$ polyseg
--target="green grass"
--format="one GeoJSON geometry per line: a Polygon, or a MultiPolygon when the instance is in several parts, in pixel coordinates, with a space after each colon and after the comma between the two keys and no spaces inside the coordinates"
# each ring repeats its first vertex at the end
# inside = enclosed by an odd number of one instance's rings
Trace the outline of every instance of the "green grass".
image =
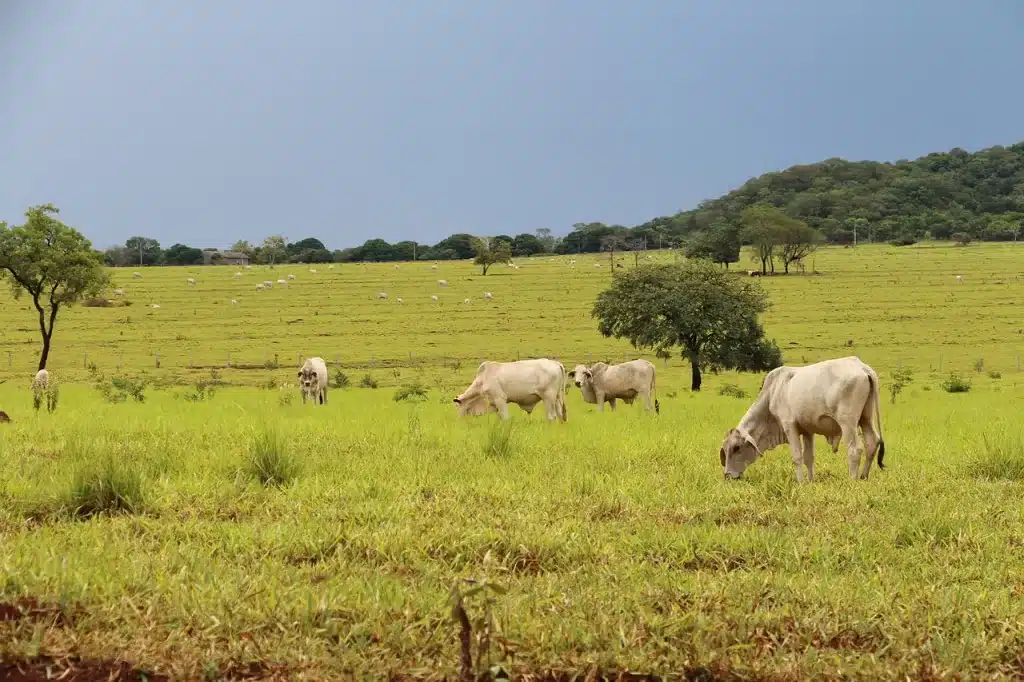
{"type": "MultiPolygon", "coordinates": [[[[295,679],[380,679],[390,675],[453,676],[459,671],[459,628],[451,619],[451,588],[471,578],[505,588],[465,598],[474,656],[490,610],[488,661],[518,675],[547,670],[626,669],[666,673],[694,666],[761,679],[1012,679],[1019,674],[1024,620],[1024,441],[1016,303],[1022,292],[1010,247],[826,250],[815,259],[820,275],[765,281],[775,305],[766,325],[793,364],[855,353],[877,368],[887,397],[889,377],[901,366],[915,371],[895,403],[881,403],[887,467],[865,482],[848,480],[844,448],[835,456],[819,437],[815,484],[797,487],[785,445],[754,464],[741,482],[724,482],[716,450],[758,390],[761,375],[710,374],[700,395],[687,392],[689,370],[683,362],[657,363],[660,416],[633,405],[600,414],[572,389],[565,425],[511,408],[512,421],[457,417],[450,399],[470,382],[479,358],[507,359],[543,347],[568,365],[629,349],[597,336],[588,308],[608,273],[581,257],[574,275],[546,260],[473,280],[496,299],[433,310],[387,280],[425,287],[441,276],[453,283],[443,296],[464,299],[472,271],[465,265],[347,266],[317,273],[338,281],[304,287],[304,273],[288,292],[269,292],[265,320],[256,308],[233,310],[185,288],[185,270],[142,272],[171,321],[88,322],[89,315],[135,315],[137,307],[76,309],[59,321],[53,366],[64,381],[57,413],[32,412],[29,370],[13,368],[0,388],[0,405],[14,420],[0,428],[0,602],[26,596],[85,609],[72,624],[38,627],[29,621],[0,622],[0,659],[34,650],[127,660],[190,680],[231,660],[281,662],[295,679]],[[201,401],[187,398],[211,370],[178,367],[165,350],[161,369],[149,368],[145,402],[106,403],[74,360],[78,343],[112,377],[121,348],[130,375],[152,347],[186,334],[201,365],[225,350],[255,366],[271,338],[279,345],[282,368],[220,369],[216,393],[201,401]],[[295,382],[298,352],[331,358],[333,344],[353,354],[352,388],[331,389],[327,406],[302,405],[295,382]],[[972,381],[970,393],[950,394],[939,386],[955,370],[972,381]],[[436,360],[408,364],[407,352],[430,339],[436,360]],[[419,383],[427,399],[394,401],[394,387],[419,383]],[[389,391],[354,387],[367,372],[389,391]],[[174,312],[191,295],[199,309],[174,312]],[[370,300],[384,288],[392,301],[370,300]]],[[[31,316],[4,301],[7,348],[20,348],[18,326],[31,327],[31,316]]],[[[199,269],[204,283],[233,269],[199,269]]]]}

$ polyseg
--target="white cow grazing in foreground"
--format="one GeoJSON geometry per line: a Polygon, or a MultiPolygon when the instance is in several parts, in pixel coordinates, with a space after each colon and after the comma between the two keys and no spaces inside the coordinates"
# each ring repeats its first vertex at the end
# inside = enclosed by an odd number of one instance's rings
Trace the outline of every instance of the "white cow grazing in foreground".
{"type": "Polygon", "coordinates": [[[304,405],[309,397],[315,405],[318,400],[321,405],[327,403],[328,377],[327,367],[323,359],[319,357],[313,357],[305,360],[297,375],[299,379],[303,403],[304,405]]]}
{"type": "Polygon", "coordinates": [[[481,414],[490,410],[479,401],[489,403],[503,420],[509,419],[508,403],[517,404],[529,413],[537,403],[544,402],[548,421],[567,420],[565,400],[566,373],[563,364],[557,361],[544,358],[501,363],[486,361],[480,364],[473,382],[465,391],[454,399],[454,403],[459,406],[459,414],[481,414]]]}
{"type": "Polygon", "coordinates": [[[56,409],[59,395],[59,387],[55,376],[51,375],[46,369],[40,369],[36,374],[32,383],[34,409],[39,410],[45,398],[46,407],[48,412],[52,412],[56,409]]]}
{"type": "Polygon", "coordinates": [[[847,443],[849,473],[852,478],[867,479],[876,450],[879,468],[883,469],[884,443],[881,432],[879,380],[874,370],[854,355],[799,367],[779,367],[768,373],[757,398],[735,428],[729,430],[720,450],[720,460],[727,478],[737,479],[762,453],[788,441],[795,466],[797,482],[803,482],[802,465],[806,466],[808,481],[814,481],[814,434],[824,435],[835,453],[839,449],[840,437],[847,443]],[[862,428],[866,451],[866,460],[858,442],[857,426],[862,428]]]}
{"type": "Polygon", "coordinates": [[[655,369],[654,364],[642,358],[615,365],[599,362],[590,366],[578,365],[568,375],[580,389],[585,402],[598,405],[599,411],[603,411],[604,402],[608,402],[614,412],[616,405],[616,400],[620,399],[630,405],[638,395],[642,397],[646,409],[660,412],[660,406],[655,398],[653,406],[651,401],[655,388],[655,369]]]}

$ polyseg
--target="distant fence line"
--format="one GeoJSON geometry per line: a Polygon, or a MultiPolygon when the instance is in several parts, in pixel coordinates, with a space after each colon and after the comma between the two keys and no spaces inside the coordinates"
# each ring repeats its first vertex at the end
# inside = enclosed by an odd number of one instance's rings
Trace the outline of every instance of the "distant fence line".
{"type": "MultiPolygon", "coordinates": [[[[480,353],[475,355],[421,354],[410,351],[403,354],[380,356],[371,351],[366,358],[343,358],[342,354],[321,355],[330,368],[373,371],[378,369],[417,368],[436,366],[457,370],[470,363],[473,368],[485,360],[506,361],[545,357],[564,362],[584,362],[588,364],[600,361],[613,363],[638,359],[647,359],[656,363],[660,360],[663,367],[669,367],[671,358],[655,358],[642,353],[588,353],[568,356],[555,354],[524,353],[517,350],[513,357],[499,353],[480,353]]],[[[225,350],[223,360],[212,360],[207,353],[197,364],[194,353],[153,353],[145,364],[154,369],[231,369],[247,371],[262,370],[274,370],[291,366],[299,367],[308,356],[301,353],[266,352],[258,363],[252,360],[253,353],[234,353],[225,350]]],[[[958,361],[954,367],[939,354],[934,363],[925,359],[929,371],[957,370],[982,372],[1001,369],[1008,370],[1005,365],[990,366],[982,359],[970,361],[967,368],[958,361]]],[[[112,364],[119,371],[125,368],[123,351],[116,353],[116,360],[110,364],[110,353],[100,353],[106,368],[112,364]]],[[[92,367],[102,368],[87,351],[82,353],[80,365],[76,362],[72,367],[88,370],[92,367]]],[[[876,369],[891,371],[903,369],[904,359],[897,358],[895,365],[875,363],[876,369]]],[[[14,371],[15,351],[6,351],[6,370],[14,371]]],[[[1016,354],[1015,370],[1020,372],[1022,368],[1022,355],[1016,354]]],[[[911,367],[922,371],[922,361],[910,361],[911,367]]],[[[143,369],[136,363],[132,364],[138,369],[143,369]]],[[[676,357],[681,364],[688,364],[676,357]]]]}

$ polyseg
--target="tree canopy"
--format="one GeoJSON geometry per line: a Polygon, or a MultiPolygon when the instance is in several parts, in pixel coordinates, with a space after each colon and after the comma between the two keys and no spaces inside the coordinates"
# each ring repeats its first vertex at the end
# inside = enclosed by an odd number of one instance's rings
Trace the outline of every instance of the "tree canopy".
{"type": "Polygon", "coordinates": [[[103,267],[103,258],[83,235],[58,219],[59,210],[50,204],[31,207],[26,213],[25,225],[10,228],[4,223],[0,223],[0,276],[7,279],[15,298],[28,293],[38,313],[40,330],[43,343],[38,368],[46,369],[55,322],[60,308],[73,305],[85,298],[97,296],[109,286],[109,279],[103,267]]]}
{"type": "Polygon", "coordinates": [[[635,348],[652,350],[666,358],[674,347],[691,363],[691,390],[700,391],[703,370],[737,369],[743,371],[764,371],[782,365],[781,352],[775,342],[766,340],[757,316],[767,310],[768,302],[765,292],[752,280],[732,276],[712,264],[701,261],[689,261],[679,264],[646,265],[629,270],[613,279],[610,287],[598,295],[591,314],[598,319],[598,330],[603,336],[627,339],[635,348]]]}
{"type": "Polygon", "coordinates": [[[494,239],[490,240],[474,238],[474,245],[476,252],[474,263],[481,266],[482,270],[482,275],[486,275],[488,270],[492,264],[506,262],[511,258],[512,246],[510,240],[494,239]]]}

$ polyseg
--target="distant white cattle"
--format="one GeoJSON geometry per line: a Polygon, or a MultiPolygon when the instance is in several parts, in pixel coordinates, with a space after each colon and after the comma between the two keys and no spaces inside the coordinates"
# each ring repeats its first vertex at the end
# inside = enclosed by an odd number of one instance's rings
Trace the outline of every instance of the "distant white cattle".
{"type": "Polygon", "coordinates": [[[485,292],[484,294],[484,298],[489,300],[493,298],[492,293],[490,292],[485,292]]]}
{"type": "Polygon", "coordinates": [[[385,292],[378,292],[376,296],[377,299],[385,300],[388,299],[388,294],[385,292]]]}
{"type": "Polygon", "coordinates": [[[847,442],[849,475],[853,478],[867,479],[875,454],[881,470],[885,449],[881,429],[879,380],[874,370],[855,355],[802,366],[781,366],[768,373],[758,396],[735,428],[729,430],[720,450],[720,461],[728,478],[737,479],[759,456],[785,442],[789,443],[798,481],[803,482],[803,468],[807,467],[807,480],[814,481],[814,434],[824,435],[833,451],[837,453],[841,439],[847,442]],[[863,433],[865,451],[860,448],[857,431],[859,425],[863,433]]]}
{"type": "Polygon", "coordinates": [[[120,288],[113,291],[114,295],[119,296],[124,296],[125,294],[125,290],[120,288]]]}
{"type": "Polygon", "coordinates": [[[141,273],[137,272],[133,272],[132,277],[135,279],[143,278],[142,277],[141,273]]]}
{"type": "Polygon", "coordinates": [[[468,305],[471,303],[471,299],[470,298],[466,298],[465,300],[464,298],[464,304],[468,305]]]}
{"type": "Polygon", "coordinates": [[[264,285],[262,284],[256,284],[255,287],[256,287],[256,291],[263,291],[264,289],[264,285]]]}
{"type": "Polygon", "coordinates": [[[600,263],[596,263],[598,264],[595,264],[595,268],[600,268],[602,267],[600,263]]]}
{"type": "Polygon", "coordinates": [[[303,404],[305,404],[308,398],[312,399],[314,404],[323,404],[327,403],[328,379],[327,365],[321,357],[307,358],[298,372],[303,404]]]}
{"type": "Polygon", "coordinates": [[[436,270],[438,269],[438,265],[437,264],[433,264],[430,266],[432,270],[436,270]]]}
{"type": "Polygon", "coordinates": [[[437,295],[433,295],[430,297],[433,302],[435,302],[439,301],[439,297],[437,295]]]}
{"type": "Polygon", "coordinates": [[[161,306],[158,304],[152,304],[151,307],[153,309],[159,309],[161,306]]]}
{"type": "Polygon", "coordinates": [[[196,284],[196,280],[193,278],[188,278],[187,280],[187,284],[191,285],[195,285],[196,284]]]}
{"type": "Polygon", "coordinates": [[[658,400],[651,402],[655,387],[655,369],[654,364],[642,358],[615,365],[609,365],[603,362],[595,363],[589,366],[578,365],[567,375],[580,390],[586,403],[597,404],[599,411],[603,411],[604,402],[608,402],[614,412],[616,405],[616,400],[620,399],[630,405],[638,395],[642,398],[646,409],[660,412],[658,400]]]}
{"type": "Polygon", "coordinates": [[[403,298],[401,297],[397,297],[396,300],[397,303],[402,304],[403,302],[403,298]]]}
{"type": "Polygon", "coordinates": [[[329,264],[331,265],[328,265],[328,270],[332,270],[334,269],[334,265],[333,264],[329,264]]]}
{"type": "Polygon", "coordinates": [[[51,374],[45,369],[40,369],[36,374],[32,382],[33,400],[34,409],[39,410],[45,400],[47,411],[52,412],[56,409],[59,395],[59,387],[55,376],[51,374]]]}
{"type": "Polygon", "coordinates": [[[294,280],[296,279],[296,275],[294,274],[288,274],[287,279],[290,280],[294,280]]]}
{"type": "Polygon", "coordinates": [[[286,287],[288,286],[287,280],[283,279],[278,279],[276,284],[282,285],[286,287]]]}
{"type": "Polygon", "coordinates": [[[313,274],[317,274],[317,269],[309,269],[309,273],[313,274]]]}
{"type": "Polygon", "coordinates": [[[242,273],[241,272],[237,272],[233,274],[235,279],[239,279],[242,277],[242,273]]]}
{"type": "Polygon", "coordinates": [[[548,420],[568,420],[565,399],[566,373],[563,364],[557,361],[544,358],[500,363],[486,360],[479,366],[474,380],[466,390],[454,399],[460,415],[481,413],[481,399],[492,406],[502,420],[508,419],[508,403],[517,404],[529,413],[538,402],[544,403],[548,420]]]}
{"type": "Polygon", "coordinates": [[[263,283],[264,288],[269,289],[273,288],[273,281],[269,280],[265,280],[263,283]]]}
{"type": "Polygon", "coordinates": [[[239,302],[235,299],[232,299],[231,302],[232,305],[237,305],[238,303],[239,302]]]}
{"type": "Polygon", "coordinates": [[[956,275],[956,282],[959,283],[963,283],[963,277],[960,275],[956,275]]]}
{"type": "Polygon", "coordinates": [[[444,279],[438,279],[437,283],[439,287],[447,287],[448,285],[448,281],[444,279]]]}

